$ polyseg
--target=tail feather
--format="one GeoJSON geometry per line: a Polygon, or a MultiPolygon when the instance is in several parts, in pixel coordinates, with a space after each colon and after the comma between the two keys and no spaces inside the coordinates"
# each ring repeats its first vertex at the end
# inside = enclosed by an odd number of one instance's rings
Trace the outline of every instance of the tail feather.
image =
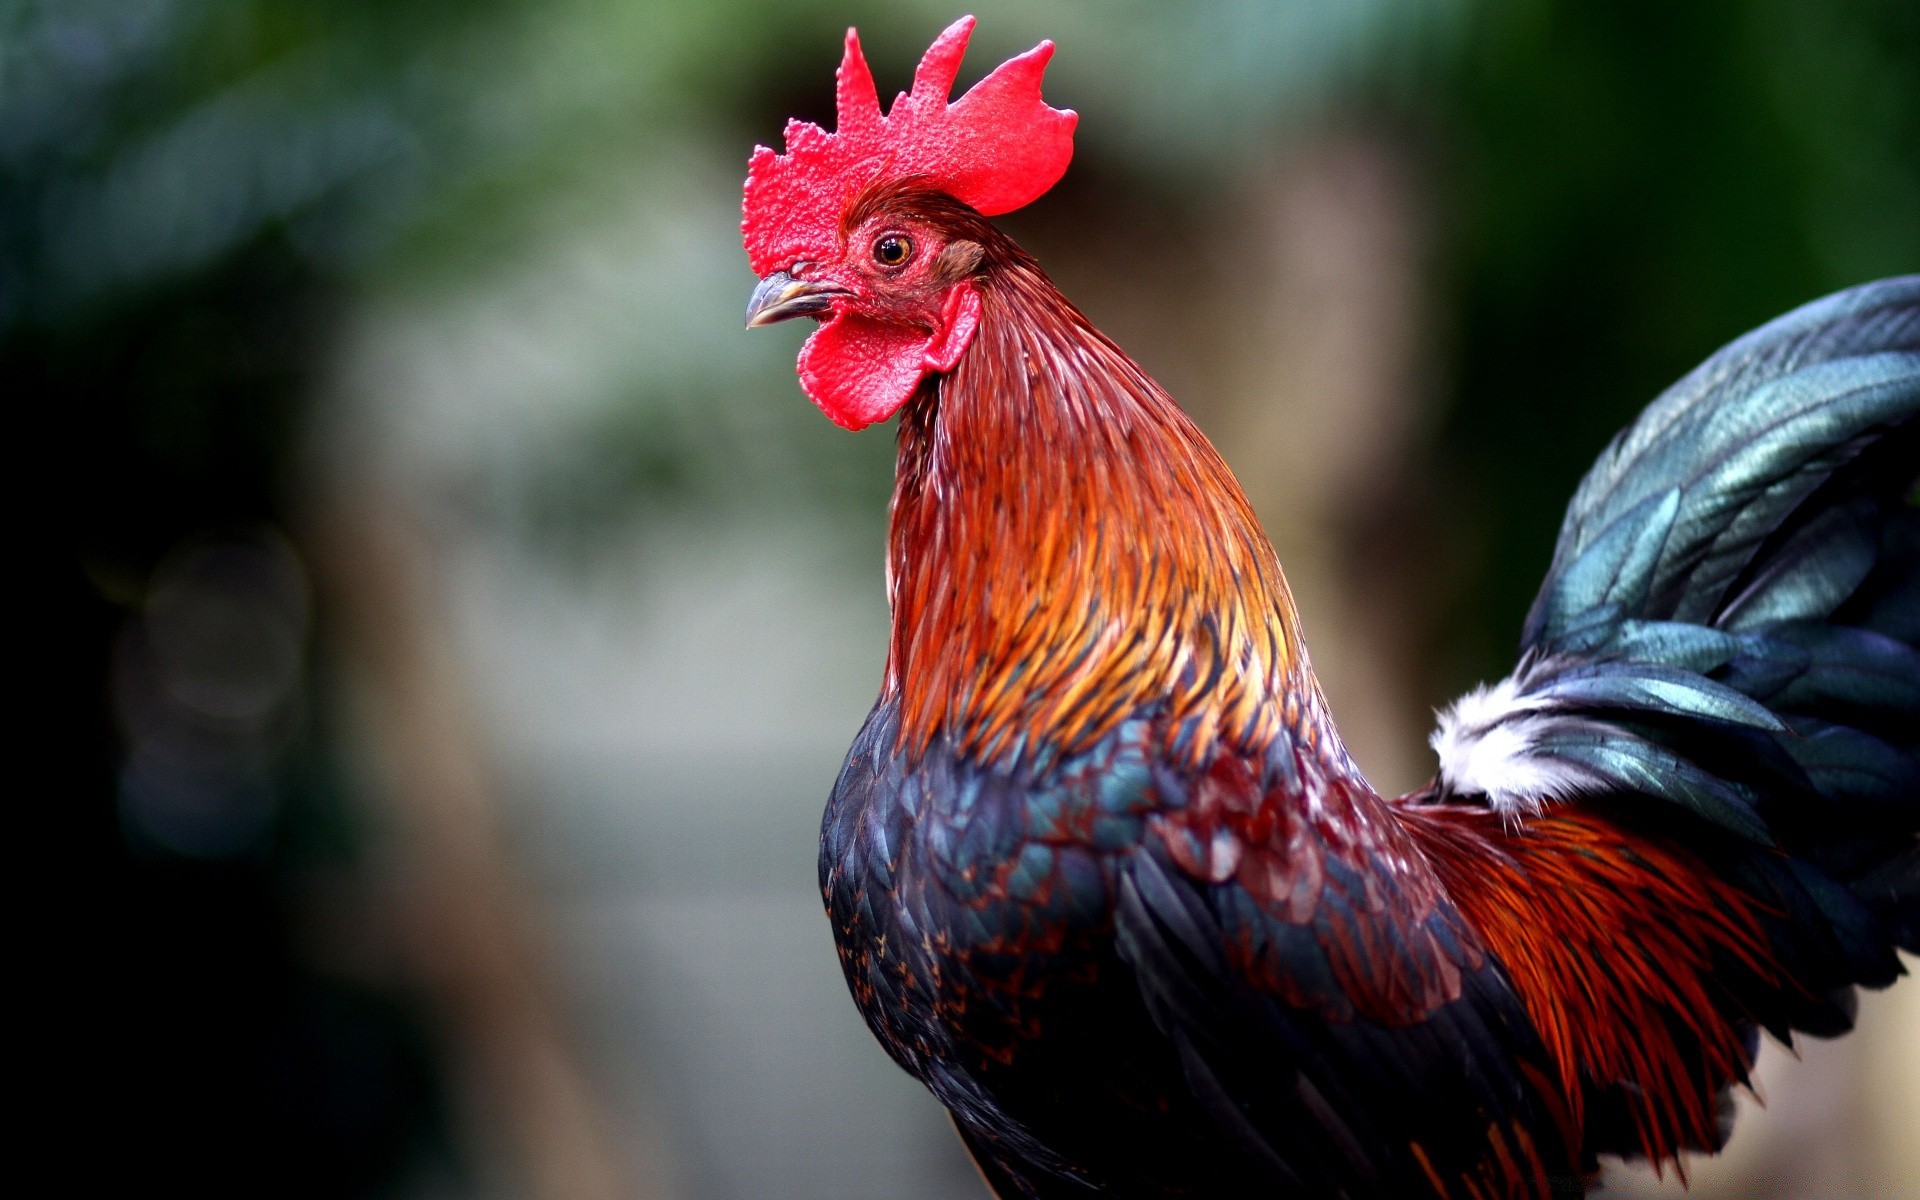
{"type": "Polygon", "coordinates": [[[1865,285],[1810,304],[1730,344],[1658,399],[1601,456],[1570,504],[1550,571],[1523,629],[1521,666],[1510,680],[1444,714],[1434,744],[1442,753],[1439,793],[1520,815],[1569,798],[1590,798],[1688,839],[1713,866],[1780,914],[1768,927],[1777,952],[1808,996],[1756,1004],[1762,1023],[1837,1033],[1849,1017],[1838,997],[1852,984],[1884,985],[1900,972],[1893,946],[1920,951],[1920,453],[1920,275],[1865,285]],[[1529,780],[1555,779],[1552,796],[1528,795],[1529,780]]]}
{"type": "Polygon", "coordinates": [[[1605,451],[1576,492],[1562,529],[1553,566],[1527,624],[1523,645],[1554,643],[1566,619],[1610,603],[1638,608],[1642,619],[1663,617],[1705,625],[1753,554],[1835,470],[1888,424],[1914,415],[1914,355],[1920,352],[1920,275],[1865,285],[1807,305],[1739,339],[1717,353],[1660,397],[1605,451]],[[1610,539],[1634,550],[1609,595],[1596,593],[1582,577],[1608,558],[1588,559],[1589,552],[1610,539]]]}

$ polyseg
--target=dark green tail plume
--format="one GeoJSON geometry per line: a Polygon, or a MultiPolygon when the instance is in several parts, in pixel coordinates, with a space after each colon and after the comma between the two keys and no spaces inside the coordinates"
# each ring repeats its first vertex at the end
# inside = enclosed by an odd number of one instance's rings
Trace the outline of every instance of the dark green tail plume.
{"type": "Polygon", "coordinates": [[[1785,967],[1814,994],[1756,1018],[1771,1026],[1837,1032],[1849,1023],[1850,984],[1885,985],[1901,970],[1892,947],[1920,950],[1920,275],[1868,284],[1812,303],[1728,345],[1663,395],[1603,453],[1570,504],[1549,574],[1527,620],[1515,679],[1465,702],[1442,723],[1443,787],[1503,801],[1498,786],[1461,787],[1474,741],[1504,730],[1508,755],[1476,763],[1479,778],[1550,778],[1557,791],[1617,805],[1624,818],[1675,828],[1717,867],[1783,912],[1770,930],[1785,967]]]}

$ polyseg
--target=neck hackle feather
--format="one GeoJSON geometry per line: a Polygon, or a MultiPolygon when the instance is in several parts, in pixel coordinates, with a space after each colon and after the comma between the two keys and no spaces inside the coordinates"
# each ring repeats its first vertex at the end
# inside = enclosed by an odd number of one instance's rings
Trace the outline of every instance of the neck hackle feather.
{"type": "Polygon", "coordinates": [[[1023,751],[1066,754],[1091,744],[1129,715],[1159,703],[1181,746],[1191,753],[1224,742],[1258,754],[1284,727],[1316,740],[1332,734],[1306,661],[1290,596],[1275,554],[1226,464],[1174,401],[1058,291],[1033,260],[988,223],[946,198],[905,190],[893,202],[982,247],[980,332],[952,374],[928,380],[903,412],[888,561],[894,622],[885,690],[901,700],[903,742],[921,749],[938,735],[970,755],[996,760],[1023,751]]]}

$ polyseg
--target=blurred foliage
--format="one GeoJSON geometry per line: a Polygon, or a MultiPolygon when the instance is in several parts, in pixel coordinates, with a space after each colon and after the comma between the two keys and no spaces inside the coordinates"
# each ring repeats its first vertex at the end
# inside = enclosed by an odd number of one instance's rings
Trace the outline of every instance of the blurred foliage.
{"type": "Polygon", "coordinates": [[[312,935],[312,894],[352,863],[360,837],[340,797],[336,748],[321,722],[325,676],[306,661],[305,581],[295,563],[276,599],[233,572],[193,570],[226,549],[257,562],[289,518],[296,445],[340,279],[378,232],[406,163],[403,132],[359,86],[375,66],[345,62],[338,27],[358,22],[370,61],[382,44],[362,11],[324,21],[302,5],[9,3],[0,9],[0,375],[14,400],[52,430],[54,460],[36,517],[50,527],[55,558],[26,581],[53,617],[55,759],[47,805],[63,834],[49,971],[60,1061],[46,1088],[62,1132],[89,1151],[65,1160],[86,1189],[188,1185],[198,1194],[377,1195],[448,1165],[441,1087],[426,1023],[403,991],[316,967],[301,940],[312,935]]]}
{"type": "Polygon", "coordinates": [[[1486,0],[1475,8],[1441,99],[1440,139],[1451,245],[1443,312],[1452,318],[1448,485],[1467,501],[1486,556],[1454,627],[1463,632],[1452,682],[1501,674],[1548,559],[1567,496],[1605,441],[1651,398],[1723,342],[1791,308],[1842,286],[1920,269],[1920,7],[1907,0],[1712,0],[1680,5],[1637,0],[1600,5],[1529,0],[1486,0]]]}

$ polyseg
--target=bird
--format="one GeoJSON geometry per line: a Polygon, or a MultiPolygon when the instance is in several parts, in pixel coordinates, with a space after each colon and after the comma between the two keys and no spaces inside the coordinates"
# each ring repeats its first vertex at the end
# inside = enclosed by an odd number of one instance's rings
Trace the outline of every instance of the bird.
{"type": "Polygon", "coordinates": [[[1037,200],[1066,173],[1078,116],[1041,98],[1052,42],[1012,58],[952,99],[973,18],[948,26],[885,112],[853,29],[836,77],[836,130],[790,121],[783,151],[755,148],[744,189],[742,235],[756,277],[746,325],[814,319],[796,364],[803,393],[847,430],[899,419],[885,558],[891,625],[881,690],[834,783],[822,821],[819,882],[849,992],[880,1046],[944,1105],[986,1182],[1002,1200],[1286,1196],[1576,1197],[1595,1184],[1602,1155],[1669,1165],[1722,1146],[1762,1035],[1833,1037],[1850,1028],[1857,989],[1892,985],[1920,929],[1920,275],[1882,280],[1818,299],[1730,343],[1668,389],[1606,447],[1572,499],[1510,675],[1440,713],[1433,781],[1404,797],[1378,793],[1346,750],[1323,697],[1275,551],[1224,460],[1166,391],[1084,315],[991,219],[1037,200]]]}

